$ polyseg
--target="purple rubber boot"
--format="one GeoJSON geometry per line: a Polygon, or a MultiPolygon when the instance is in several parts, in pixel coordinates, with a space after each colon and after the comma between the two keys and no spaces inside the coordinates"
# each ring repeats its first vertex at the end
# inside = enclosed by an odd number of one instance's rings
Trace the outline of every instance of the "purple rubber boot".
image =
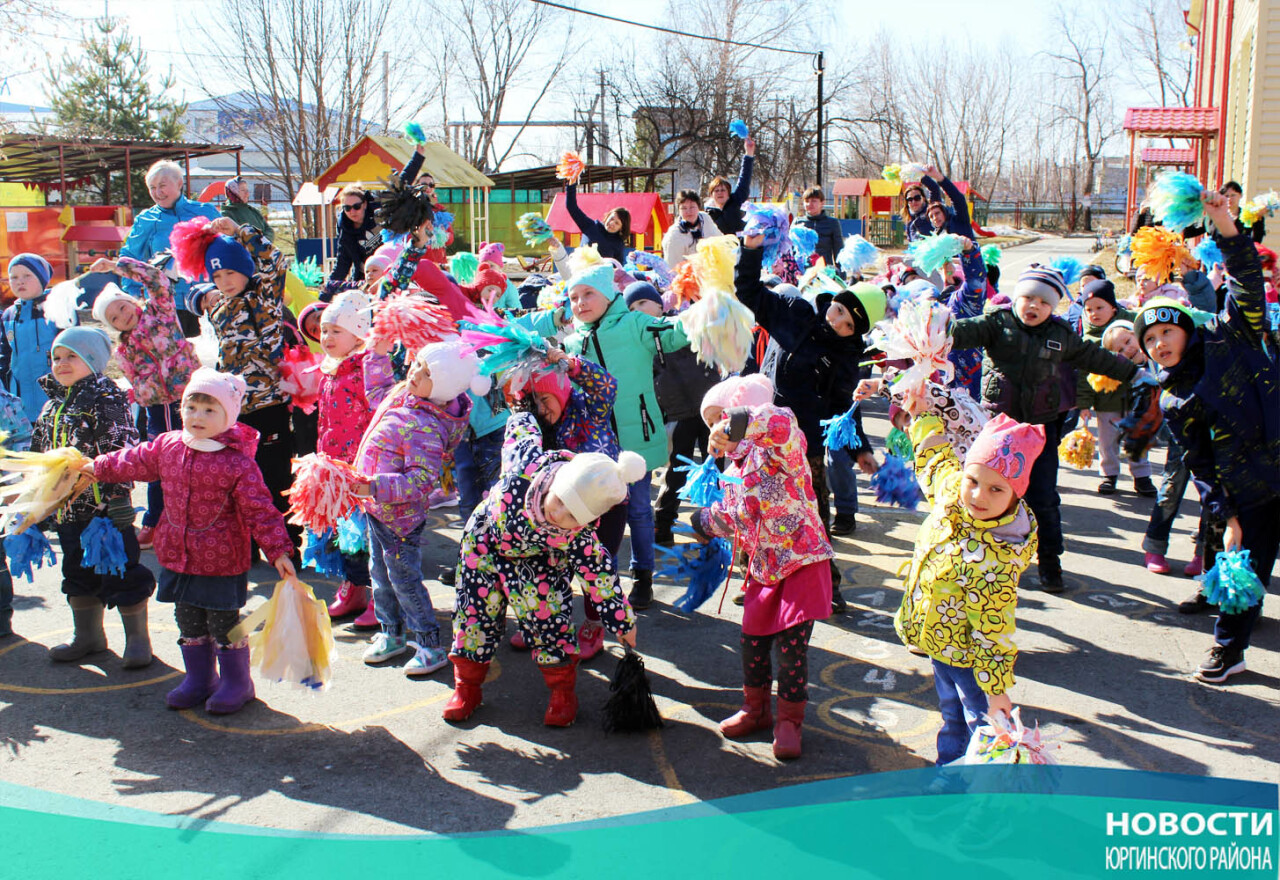
{"type": "Polygon", "coordinates": [[[221,675],[221,685],[206,703],[206,710],[211,714],[233,714],[255,698],[255,690],[250,674],[250,648],[245,644],[243,647],[221,647],[218,651],[218,659],[221,675]]]}
{"type": "Polygon", "coordinates": [[[168,708],[177,710],[193,708],[203,703],[219,688],[220,682],[215,670],[214,644],[206,638],[196,643],[184,643],[180,645],[187,676],[179,686],[167,694],[166,701],[168,708]]]}

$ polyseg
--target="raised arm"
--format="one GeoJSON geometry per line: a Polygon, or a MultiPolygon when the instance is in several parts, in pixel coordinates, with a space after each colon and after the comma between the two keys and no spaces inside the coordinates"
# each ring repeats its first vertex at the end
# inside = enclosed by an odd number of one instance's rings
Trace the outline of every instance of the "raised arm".
{"type": "Polygon", "coordinates": [[[606,232],[602,223],[591,218],[582,211],[578,204],[576,197],[576,184],[567,184],[565,188],[565,195],[566,209],[583,235],[590,240],[599,240],[606,232]]]}

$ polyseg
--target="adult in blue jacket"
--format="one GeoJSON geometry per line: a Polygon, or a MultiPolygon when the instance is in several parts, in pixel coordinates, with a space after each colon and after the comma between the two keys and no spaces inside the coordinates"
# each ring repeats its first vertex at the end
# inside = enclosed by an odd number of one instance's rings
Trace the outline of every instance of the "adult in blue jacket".
{"type": "MultiPolygon", "coordinates": [[[[168,160],[159,160],[146,171],[145,180],[150,194],[155,204],[137,215],[130,232],[119,254],[146,262],[160,252],[170,248],[170,236],[176,223],[203,217],[213,220],[220,216],[218,210],[211,205],[189,200],[183,194],[185,178],[182,168],[176,163],[168,160]]],[[[173,283],[176,305],[181,310],[187,309],[186,301],[189,284],[187,280],[179,277],[173,283]]],[[[143,300],[148,294],[138,281],[126,278],[119,282],[126,292],[143,300]]]]}
{"type": "Polygon", "coordinates": [[[628,210],[621,207],[615,207],[608,212],[601,221],[594,220],[583,212],[577,202],[576,184],[567,184],[565,188],[566,208],[582,235],[581,241],[583,245],[594,244],[603,258],[616,260],[620,263],[625,262],[627,253],[634,249],[628,244],[631,228],[631,218],[628,210]]]}
{"type": "Polygon", "coordinates": [[[736,186],[731,191],[729,181],[721,176],[717,176],[708,184],[705,211],[712,219],[722,234],[737,234],[745,228],[745,219],[742,214],[743,205],[749,198],[756,143],[753,137],[747,137],[744,142],[744,154],[736,186]]]}

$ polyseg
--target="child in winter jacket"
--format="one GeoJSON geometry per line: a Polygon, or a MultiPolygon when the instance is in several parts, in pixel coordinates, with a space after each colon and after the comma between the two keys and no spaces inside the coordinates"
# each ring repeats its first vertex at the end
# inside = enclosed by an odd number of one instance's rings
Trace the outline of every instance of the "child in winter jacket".
{"type": "MultiPolygon", "coordinates": [[[[0,432],[4,433],[3,445],[9,450],[22,451],[29,448],[32,430],[30,422],[27,418],[21,402],[17,397],[0,388],[0,432]]],[[[13,597],[13,580],[8,568],[7,556],[0,553],[0,638],[12,635],[13,597]]]]}
{"type": "Polygon", "coordinates": [[[478,360],[459,339],[425,346],[416,354],[405,382],[393,387],[389,358],[377,352],[365,358],[366,395],[379,404],[355,456],[356,469],[370,481],[360,490],[371,499],[366,505],[369,522],[370,559],[375,612],[381,628],[363,655],[367,664],[380,664],[413,649],[414,655],[403,669],[407,676],[427,675],[449,663],[440,643],[439,628],[429,594],[422,582],[420,542],[426,519],[428,496],[439,480],[447,460],[466,431],[471,403],[466,390],[486,391],[488,382],[478,376],[478,360]]]}
{"type": "Polygon", "coordinates": [[[1033,461],[1045,446],[1045,427],[1021,424],[1001,413],[987,423],[962,462],[944,437],[942,421],[934,415],[919,416],[919,403],[912,406],[918,411],[911,428],[918,479],[932,510],[916,535],[914,554],[905,578],[903,600],[893,622],[902,641],[930,656],[943,722],[937,737],[937,764],[947,764],[961,756],[984,713],[1011,712],[1010,689],[1017,650],[1013,640],[1018,581],[1034,555],[1037,541],[1034,517],[1022,499],[1027,489],[1033,461]]]}
{"type": "MultiPolygon", "coordinates": [[[[329,457],[353,464],[361,440],[374,413],[365,393],[364,361],[368,353],[365,349],[365,339],[371,331],[370,302],[364,294],[354,291],[346,291],[337,295],[320,315],[321,346],[325,356],[320,366],[321,378],[318,406],[317,450],[329,457]]],[[[366,611],[370,596],[369,556],[366,552],[342,553],[344,578],[328,610],[332,619],[366,611]]]]}
{"type": "Polygon", "coordinates": [[[32,253],[22,253],[11,259],[8,265],[9,286],[17,301],[4,310],[1,320],[4,332],[0,336],[0,382],[5,390],[21,399],[28,420],[34,422],[39,416],[47,398],[40,379],[49,373],[49,355],[53,340],[59,331],[56,325],[44,316],[44,305],[47,297],[46,289],[52,276],[52,267],[43,257],[32,253]]]}
{"type": "Polygon", "coordinates": [[[952,325],[953,348],[984,348],[982,393],[986,409],[1008,415],[1017,421],[1046,426],[1045,451],[1035,459],[1025,497],[1038,522],[1038,564],[1042,589],[1050,593],[1064,590],[1060,558],[1064,550],[1061,527],[1060,500],[1057,490],[1058,448],[1067,407],[1062,400],[1062,365],[1124,381],[1133,379],[1137,366],[1078,336],[1067,322],[1052,312],[1068,293],[1062,274],[1050,267],[1034,264],[1022,273],[1014,290],[1012,308],[990,310],[981,316],[955,321],[952,325]]]}
{"type": "MultiPolygon", "coordinates": [[[[651,471],[667,462],[667,443],[663,416],[656,399],[652,363],[657,351],[669,352],[688,347],[688,339],[680,322],[629,310],[615,288],[613,263],[600,263],[580,271],[567,282],[574,329],[563,341],[568,354],[595,361],[619,383],[612,422],[621,447],[641,454],[648,469],[641,479],[631,482],[627,513],[631,536],[632,606],[640,610],[652,603],[653,543],[653,512],[650,490],[651,471]]],[[[541,311],[516,320],[547,338],[555,337],[566,322],[564,309],[541,311]]]]}
{"type": "Polygon", "coordinates": [[[173,603],[186,675],[182,683],[165,697],[170,709],[189,709],[203,704],[210,714],[233,714],[255,697],[247,638],[233,644],[228,636],[239,620],[239,611],[247,601],[251,540],[256,541],[281,578],[296,576],[290,557],[293,549],[282,514],[276,510],[253,456],[259,433],[237,420],[247,387],[239,377],[204,368],[194,371],[182,398],[183,429],[165,433],[144,444],[96,458],[88,473],[99,481],[160,480],[169,501],[155,534],[156,555],[161,567],[158,600],[173,603]]]}
{"type": "Polygon", "coordinates": [[[604,454],[543,449],[538,422],[531,412],[513,413],[506,426],[501,478],[471,517],[464,532],[454,616],[455,632],[450,658],[454,665],[455,689],[442,714],[447,721],[464,721],[481,705],[481,688],[501,636],[508,602],[516,614],[519,627],[531,641],[536,662],[551,693],[544,721],[547,726],[568,727],[576,717],[578,702],[575,690],[578,657],[571,612],[574,580],[581,580],[605,627],[634,647],[635,617],[619,586],[607,551],[592,528],[593,521],[628,497],[628,484],[644,475],[645,461],[636,453],[622,452],[617,463],[604,454]]]}
{"type": "MultiPolygon", "coordinates": [[[[118,334],[116,351],[121,368],[130,384],[132,402],[146,410],[147,440],[176,429],[180,422],[179,402],[192,373],[199,365],[193,346],[185,337],[178,320],[172,285],[167,275],[155,266],[127,256],[117,260],[99,259],[90,268],[90,272],[113,273],[142,285],[149,295],[143,301],[127,294],[114,285],[107,285],[93,302],[94,318],[118,334]]],[[[144,549],[152,548],[154,531],[163,511],[163,491],[158,481],[148,484],[148,503],[139,534],[139,545],[144,549]]]]}
{"type": "Polygon", "coordinates": [[[801,756],[801,733],[807,700],[807,648],[815,620],[825,619],[830,612],[832,549],[820,520],[806,462],[806,440],[790,410],[772,404],[773,390],[765,376],[732,377],[710,389],[702,403],[702,416],[711,429],[710,445],[714,454],[725,455],[732,464],[727,473],[741,477],[742,484],[726,483],[722,500],[693,514],[692,526],[703,541],[715,536],[734,539],[750,553],[741,634],[744,702],[742,710],[720,724],[721,734],[734,739],[773,726],[771,653],[775,645],[779,648],[777,719],[773,742],[774,755],[781,759],[801,756]]]}
{"type": "MultiPolygon", "coordinates": [[[[134,528],[130,477],[104,480],[82,493],[53,516],[62,551],[62,589],[72,610],[75,631],[72,640],[49,650],[55,662],[71,662],[108,648],[103,627],[104,608],[119,607],[125,631],[124,668],[140,668],[150,664],[152,657],[147,621],[147,601],[156,586],[152,573],[138,562],[140,550],[134,528]],[[126,562],[123,574],[101,574],[83,564],[82,534],[97,517],[107,517],[121,535],[126,562]]],[[[103,373],[110,357],[111,341],[102,330],[77,327],[62,331],[52,342],[52,373],[39,379],[49,399],[33,427],[31,449],[39,453],[72,446],[87,456],[95,456],[134,444],[137,438],[125,392],[103,373]]]]}
{"type": "MultiPolygon", "coordinates": [[[[1155,298],[1140,309],[1134,330],[1146,354],[1161,367],[1162,410],[1183,451],[1183,459],[1201,491],[1202,503],[1214,521],[1225,524],[1224,548],[1250,551],[1250,562],[1265,589],[1280,545],[1280,407],[1280,361],[1276,361],[1280,337],[1268,324],[1259,256],[1250,239],[1235,231],[1225,197],[1213,192],[1204,196],[1206,215],[1221,232],[1218,239],[1230,278],[1225,308],[1218,317],[1197,328],[1189,310],[1174,300],[1155,298]]],[[[1239,613],[1219,613],[1215,625],[1215,643],[1195,674],[1202,682],[1219,683],[1245,669],[1244,653],[1261,612],[1262,599],[1239,613]]]]}

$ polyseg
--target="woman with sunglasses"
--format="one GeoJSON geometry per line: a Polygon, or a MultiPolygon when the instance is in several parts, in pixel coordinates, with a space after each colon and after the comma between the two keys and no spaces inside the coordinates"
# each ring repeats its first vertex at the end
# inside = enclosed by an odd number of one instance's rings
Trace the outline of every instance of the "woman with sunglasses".
{"type": "MultiPolygon", "coordinates": [[[[353,183],[344,187],[339,196],[337,258],[329,281],[363,281],[365,261],[382,244],[381,231],[375,217],[377,201],[373,194],[365,190],[361,184],[353,183]]],[[[416,181],[425,157],[425,146],[418,145],[415,152],[399,175],[405,183],[411,185],[416,181]]]]}
{"type": "Polygon", "coordinates": [[[945,232],[953,233],[971,239],[976,238],[970,219],[967,201],[962,193],[935,165],[926,166],[925,174],[920,181],[908,184],[903,191],[904,206],[903,219],[906,229],[908,242],[923,236],[945,232]],[[936,227],[929,217],[929,206],[937,202],[947,214],[944,226],[936,227]],[[948,209],[942,202],[944,192],[953,206],[948,209]]]}

